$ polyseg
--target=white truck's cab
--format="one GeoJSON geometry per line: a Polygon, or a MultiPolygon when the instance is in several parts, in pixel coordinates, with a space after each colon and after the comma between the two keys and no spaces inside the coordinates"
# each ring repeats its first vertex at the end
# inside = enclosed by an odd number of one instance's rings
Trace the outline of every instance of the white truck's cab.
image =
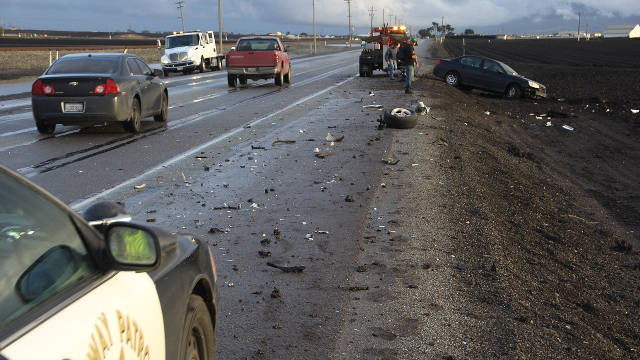
{"type": "Polygon", "coordinates": [[[213,70],[220,70],[222,63],[223,55],[219,55],[217,50],[213,31],[202,32],[194,31],[195,32],[177,33],[169,35],[165,38],[165,53],[161,60],[163,71],[165,78],[171,72],[182,72],[185,74],[189,73],[197,69],[203,73],[207,67],[213,70]]]}

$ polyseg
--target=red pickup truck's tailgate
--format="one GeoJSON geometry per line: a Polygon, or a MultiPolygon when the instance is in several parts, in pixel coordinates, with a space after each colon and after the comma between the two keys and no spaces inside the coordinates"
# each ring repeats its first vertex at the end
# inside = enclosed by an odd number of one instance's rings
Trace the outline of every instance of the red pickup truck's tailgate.
{"type": "Polygon", "coordinates": [[[229,60],[227,64],[228,67],[271,67],[275,66],[275,61],[276,51],[235,51],[227,56],[229,60]]]}

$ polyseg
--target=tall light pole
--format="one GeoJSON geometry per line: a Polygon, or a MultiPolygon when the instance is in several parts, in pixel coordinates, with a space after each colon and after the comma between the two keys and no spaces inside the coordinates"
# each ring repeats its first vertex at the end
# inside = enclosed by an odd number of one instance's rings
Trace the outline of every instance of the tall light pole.
{"type": "MultiPolygon", "coordinates": [[[[219,29],[219,47],[218,52],[221,53],[223,52],[222,33],[222,22],[221,9],[222,5],[221,4],[222,0],[218,0],[219,29]]],[[[222,64],[218,64],[218,65],[220,69],[222,68],[222,64]]]]}
{"type": "Polygon", "coordinates": [[[312,0],[313,14],[313,31],[314,35],[313,50],[313,54],[316,55],[317,51],[317,40],[316,23],[315,4],[315,0],[312,0]]]}
{"type": "Polygon", "coordinates": [[[184,1],[182,0],[180,0],[176,2],[176,3],[180,13],[180,17],[182,26],[182,30],[183,32],[185,31],[183,13],[184,1]]]}
{"type": "Polygon", "coordinates": [[[351,47],[352,35],[351,18],[350,9],[350,5],[352,0],[343,0],[348,3],[348,10],[349,28],[349,47],[351,47]]]}

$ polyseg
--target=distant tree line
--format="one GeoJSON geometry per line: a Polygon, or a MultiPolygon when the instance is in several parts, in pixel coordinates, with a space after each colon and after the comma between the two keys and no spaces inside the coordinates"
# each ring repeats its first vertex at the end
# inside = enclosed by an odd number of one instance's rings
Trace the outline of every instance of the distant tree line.
{"type": "MultiPolygon", "coordinates": [[[[418,30],[418,34],[422,37],[429,37],[442,35],[447,36],[454,35],[455,28],[448,24],[440,24],[436,22],[432,22],[432,26],[418,30]]],[[[463,35],[468,36],[475,36],[476,34],[474,30],[470,28],[464,30],[463,35]]]]}

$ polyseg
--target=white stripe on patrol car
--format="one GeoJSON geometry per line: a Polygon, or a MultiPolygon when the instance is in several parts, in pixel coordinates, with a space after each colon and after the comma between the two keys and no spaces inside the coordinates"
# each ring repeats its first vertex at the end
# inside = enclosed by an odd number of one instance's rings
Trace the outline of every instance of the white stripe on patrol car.
{"type": "Polygon", "coordinates": [[[154,283],[147,273],[121,272],[113,277],[44,322],[14,342],[2,351],[2,355],[11,360],[34,359],[83,359],[91,360],[116,359],[165,360],[165,343],[162,311],[154,283]]]}

